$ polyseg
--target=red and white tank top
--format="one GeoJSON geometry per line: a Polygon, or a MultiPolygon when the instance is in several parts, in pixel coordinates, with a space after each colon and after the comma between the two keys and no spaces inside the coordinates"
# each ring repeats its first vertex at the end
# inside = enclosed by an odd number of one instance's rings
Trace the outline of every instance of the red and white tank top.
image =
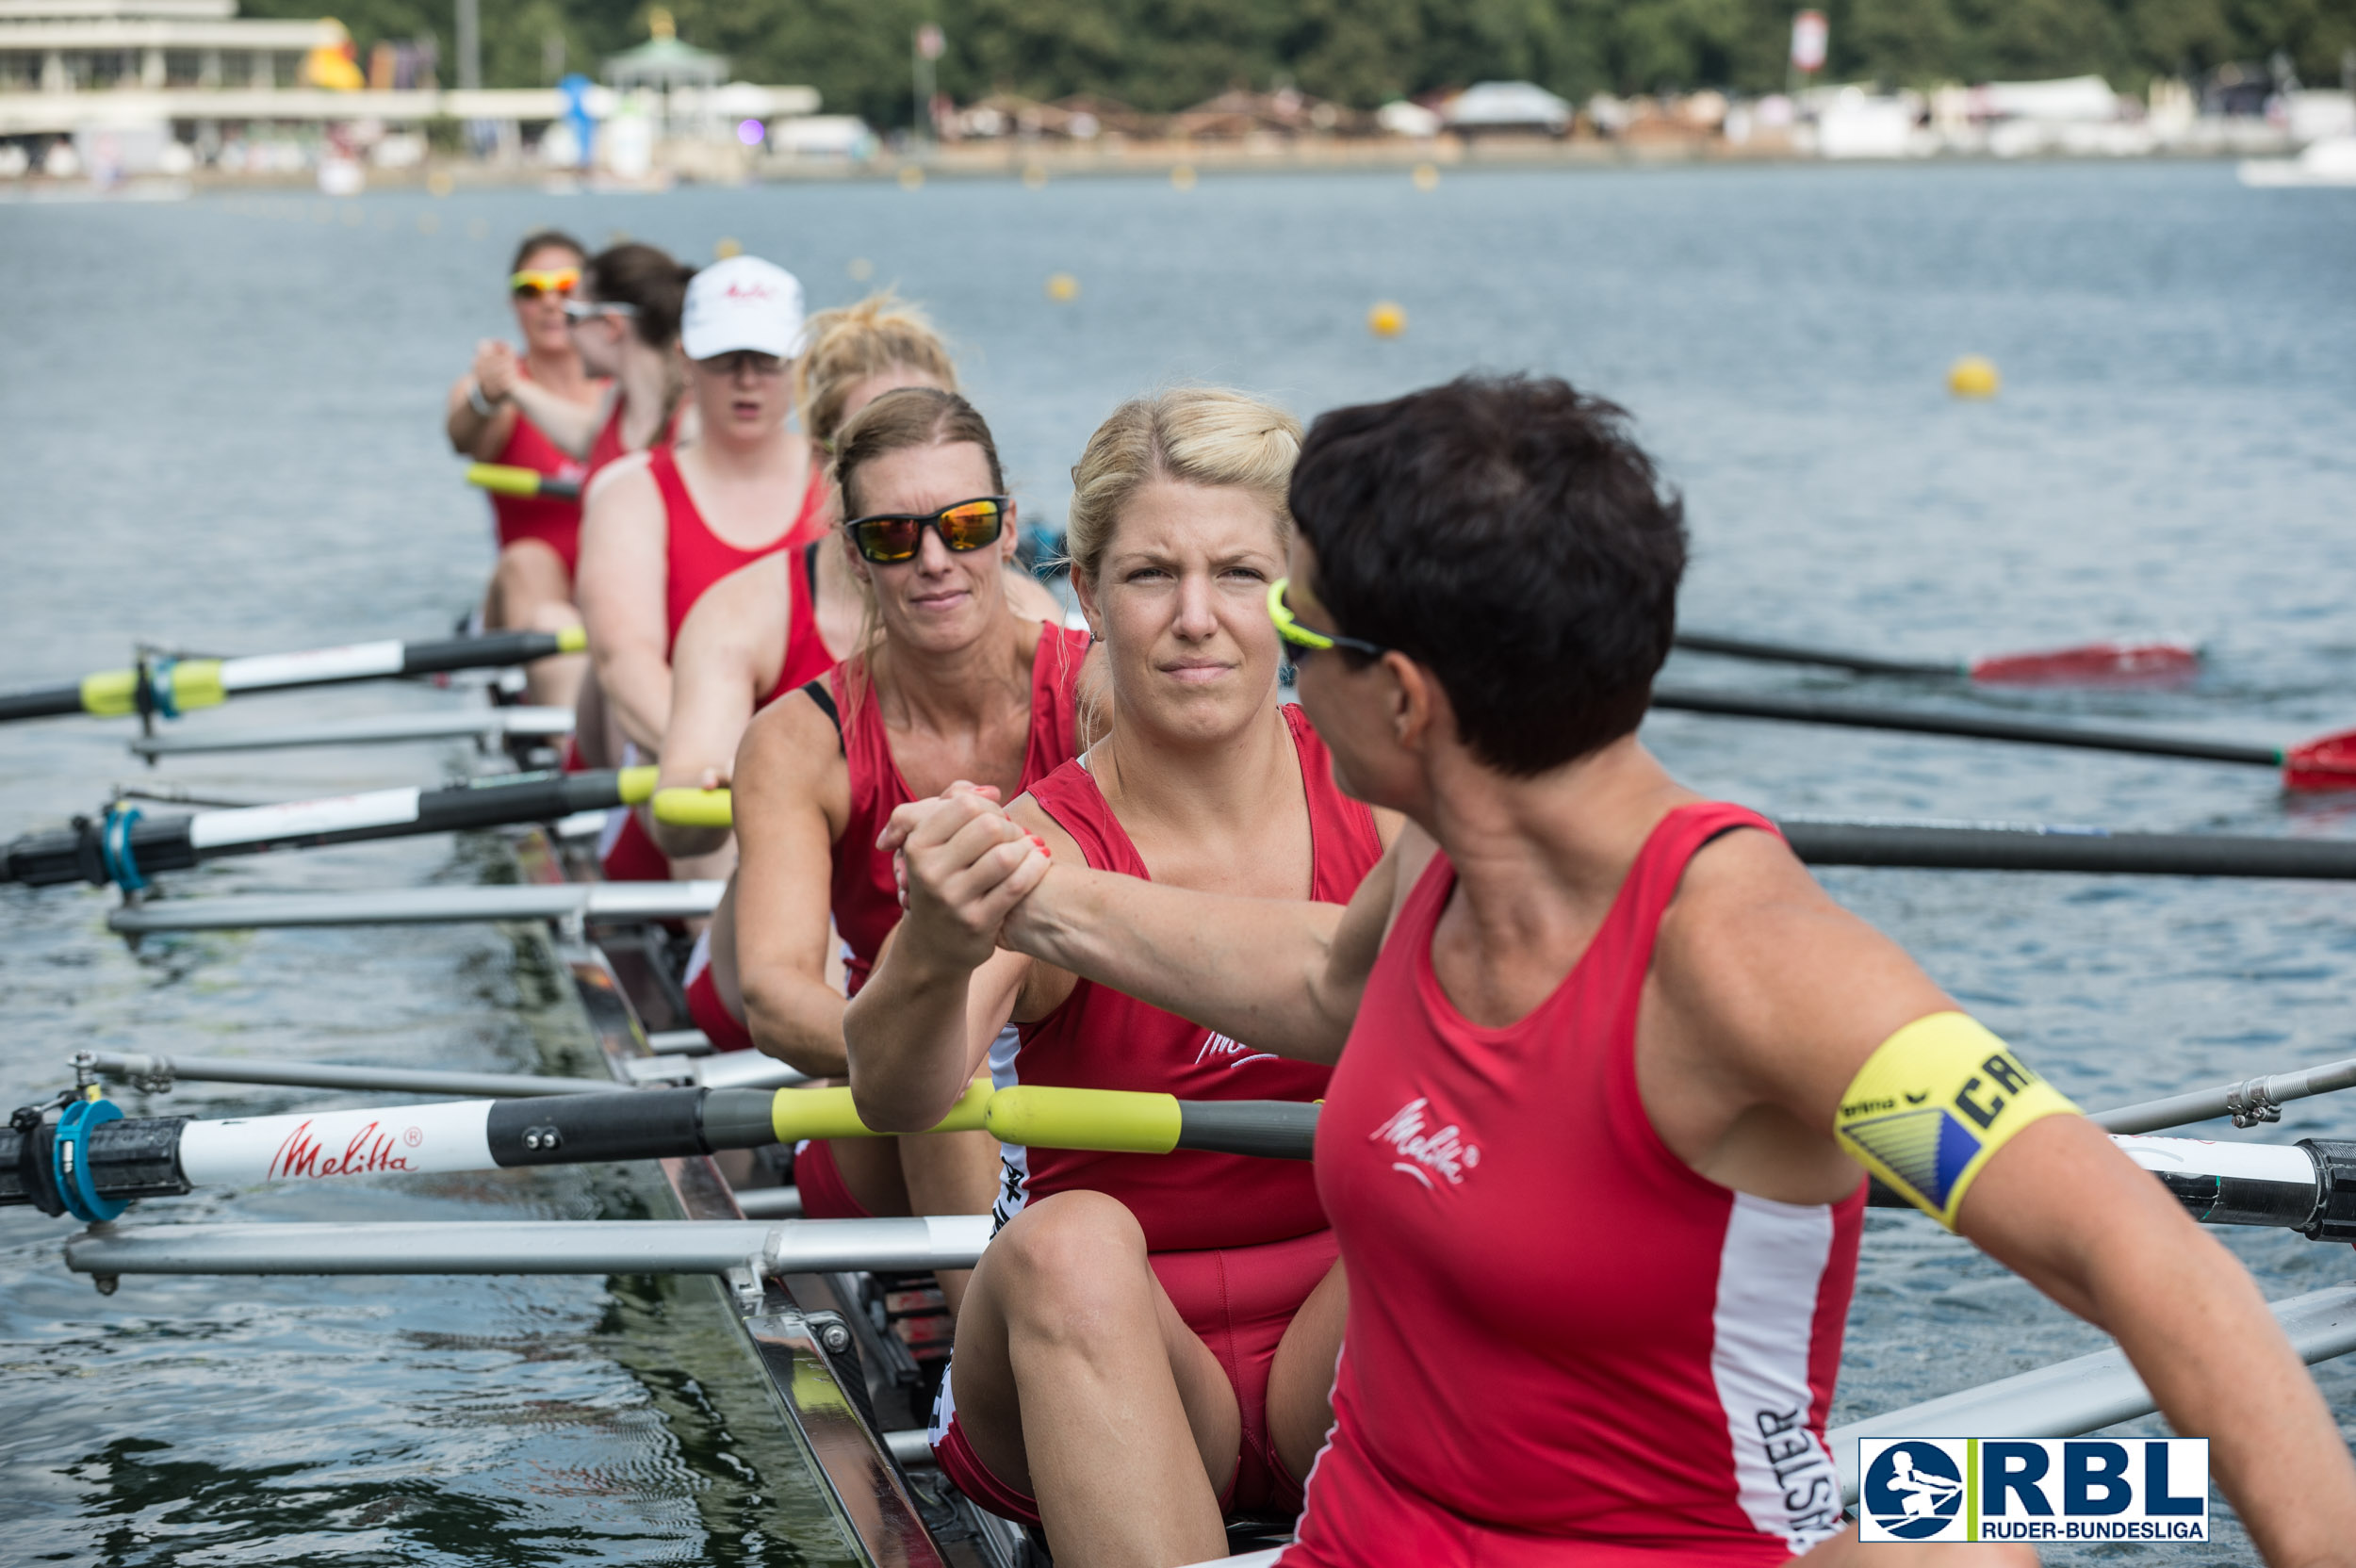
{"type": "Polygon", "coordinates": [[[762,557],[810,541],[811,525],[819,518],[826,492],[823,470],[814,468],[794,522],[773,540],[753,548],[739,547],[715,534],[705,521],[680,475],[673,449],[665,444],[650,450],[648,466],[663,499],[666,516],[666,657],[686,617],[705,592],[724,578],[762,557]]]}
{"type": "Polygon", "coordinates": [[[1633,1063],[1638,1009],[1660,923],[1693,854],[1729,828],[1775,829],[1764,818],[1731,805],[1701,804],[1674,810],[1652,830],[1590,946],[1552,995],[1520,1022],[1494,1029],[1467,1021],[1444,996],[1430,959],[1434,927],[1456,882],[1447,856],[1436,856],[1403,905],[1374,968],[1319,1121],[1316,1175],[1353,1286],[1329,1443],[1308,1485],[1306,1515],[1287,1566],[1388,1560],[1348,1499],[1396,1495],[1500,1546],[1464,1560],[1607,1562],[1642,1560],[1716,1565],[1775,1564],[1841,1527],[1840,1480],[1823,1437],[1857,1266],[1864,1188],[1835,1205],[1797,1206],[1741,1194],[1703,1179],[1661,1143],[1640,1100],[1633,1063]]]}
{"type": "Polygon", "coordinates": [[[777,678],[756,706],[763,709],[788,693],[826,674],[834,662],[820,630],[817,617],[818,555],[826,541],[815,538],[801,547],[798,560],[788,563],[788,624],[777,678]]]}
{"type": "MultiPolygon", "coordinates": [[[[1185,1099],[1316,1101],[1325,1093],[1332,1069],[1263,1052],[1115,990],[1081,979],[1062,1004],[1042,1020],[1018,1025],[1020,1043],[1009,1061],[992,1060],[994,1084],[1022,1084],[1170,1093],[1185,1099]]],[[[1208,1152],[1144,1155],[1003,1147],[1005,1174],[995,1217],[1002,1225],[1033,1199],[1070,1189],[1090,1189],[1116,1197],[1136,1215],[1152,1251],[1201,1250],[1286,1240],[1326,1228],[1309,1164],[1208,1152]]],[[[1372,814],[1334,786],[1328,753],[1301,709],[1287,704],[1280,710],[1298,754],[1312,843],[1312,900],[1345,905],[1383,853],[1372,814]]],[[[1148,879],[1148,869],[1084,764],[1074,760],[1031,787],[1033,800],[1075,840],[1091,868],[1148,879]]]]}
{"type": "MultiPolygon", "coordinates": [[[[895,808],[914,798],[892,756],[880,709],[872,691],[862,691],[856,705],[847,698],[853,673],[847,662],[834,665],[823,679],[809,681],[803,688],[838,727],[849,777],[850,809],[843,832],[832,846],[831,907],[838,932],[847,948],[847,980],[854,994],[866,979],[885,939],[901,916],[892,856],[875,851],[875,841],[895,808]]],[[[1077,684],[1088,645],[1088,632],[1049,625],[1042,627],[1033,662],[1028,739],[1018,788],[1023,791],[1075,756],[1078,748],[1077,684]]]]}

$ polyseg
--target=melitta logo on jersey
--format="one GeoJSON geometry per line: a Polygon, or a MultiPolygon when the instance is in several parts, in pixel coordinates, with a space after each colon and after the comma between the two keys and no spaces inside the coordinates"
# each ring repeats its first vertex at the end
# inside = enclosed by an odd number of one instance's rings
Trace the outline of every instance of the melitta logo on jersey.
{"type": "Polygon", "coordinates": [[[2208,1442],[2204,1439],[1861,1439],[1859,1446],[1859,1539],[1865,1543],[2013,1542],[2205,1542],[2209,1540],[2208,1442]]]}
{"type": "Polygon", "coordinates": [[[1207,1061],[1231,1069],[1254,1061],[1278,1059],[1273,1054],[1256,1051],[1222,1033],[1212,1031],[1207,1033],[1193,1065],[1202,1066],[1207,1061]]]}
{"type": "Polygon", "coordinates": [[[1465,1142],[1459,1128],[1453,1122],[1429,1131],[1429,1100],[1418,1096],[1370,1134],[1368,1142],[1387,1143],[1402,1157],[1393,1162],[1391,1168],[1415,1178],[1429,1190],[1438,1190],[1432,1177],[1439,1177],[1451,1186],[1462,1184],[1466,1172],[1480,1164],[1481,1149],[1465,1142]]]}

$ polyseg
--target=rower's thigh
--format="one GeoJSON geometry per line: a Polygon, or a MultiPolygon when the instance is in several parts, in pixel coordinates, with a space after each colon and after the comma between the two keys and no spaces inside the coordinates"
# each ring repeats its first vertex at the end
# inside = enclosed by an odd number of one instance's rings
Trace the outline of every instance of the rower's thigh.
{"type": "Polygon", "coordinates": [[[1272,1358],[1267,1398],[1268,1430],[1279,1459],[1297,1482],[1304,1480],[1332,1424],[1332,1391],[1347,1310],[1347,1283],[1342,1261],[1336,1260],[1296,1314],[1272,1358]]]}
{"type": "Polygon", "coordinates": [[[494,573],[494,597],[504,629],[555,630],[579,622],[578,612],[572,607],[573,582],[561,556],[544,541],[529,538],[516,540],[501,549],[494,573]]]}
{"type": "MultiPolygon", "coordinates": [[[[1167,1375],[1174,1383],[1215,1490],[1223,1490],[1234,1474],[1241,1435],[1240,1413],[1232,1385],[1214,1354],[1186,1324],[1152,1269],[1142,1232],[1125,1205],[1104,1194],[1075,1190],[1039,1200],[1015,1217],[993,1239],[972,1276],[959,1315],[951,1373],[957,1417],[977,1457],[1003,1482],[1035,1495],[1023,1441],[1021,1398],[1011,1346],[1018,1332],[1033,1347],[1101,1363],[1106,1352],[1142,1342],[1143,1357],[1135,1364],[1095,1368],[1125,1379],[1167,1375]]],[[[1029,1403],[1036,1410],[1052,1410],[1053,1398],[1037,1391],[1029,1403]]]]}
{"type": "Polygon", "coordinates": [[[829,1147],[845,1189],[868,1214],[878,1217],[901,1217],[912,1214],[909,1191],[903,1176],[898,1138],[861,1137],[829,1140],[829,1147]]]}

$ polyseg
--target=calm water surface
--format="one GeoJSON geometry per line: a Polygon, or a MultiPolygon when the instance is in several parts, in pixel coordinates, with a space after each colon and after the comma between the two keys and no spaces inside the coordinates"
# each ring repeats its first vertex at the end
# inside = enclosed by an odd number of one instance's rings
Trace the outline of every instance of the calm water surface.
{"type": "MultiPolygon", "coordinates": [[[[650,239],[700,261],[725,237],[796,270],[819,304],[855,297],[854,264],[927,303],[951,335],[1033,514],[1059,519],[1079,445],[1118,398],[1175,380],[1233,381],[1310,413],[1480,368],[1557,370],[1624,401],[1688,499],[1698,547],[1687,623],[1939,657],[2119,633],[2190,633],[2213,654],[2190,693],[2077,697],[1866,690],[1963,709],[2082,713],[2239,740],[2281,742],[2356,722],[2350,409],[2356,408],[2355,192],[2240,190],[2223,166],[1452,174],[1430,195],[1399,177],[1210,179],[1187,194],[1156,181],[805,188],[572,199],[530,195],[206,199],[171,206],[0,207],[0,667],[13,687],[122,662],[134,636],[226,652],[439,630],[481,587],[489,530],[436,433],[441,396],[478,336],[499,332],[508,247],[533,224],[650,239]],[[1995,403],[1950,401],[1942,368],[1964,351],[1988,353],[2006,375],[1995,403]],[[1362,324],[1375,300],[1404,305],[1410,331],[1383,343],[1362,324]],[[1076,302],[1045,298],[1054,271],[1080,279],[1076,302]]],[[[9,1561],[114,1563],[825,1562],[840,1553],[701,1282],[131,1280],[106,1300],[59,1264],[60,1223],[0,1214],[0,1504],[9,1561]]],[[[1825,880],[2083,1102],[2097,1105],[2353,1054],[2343,1001],[2356,973],[2356,889],[1840,871],[1825,880]]],[[[81,1046],[505,1070],[590,1069],[580,1021],[538,939],[489,929],[233,934],[125,948],[105,935],[100,894],[0,892],[0,1100],[45,1097],[81,1046]]],[[[2257,771],[1663,716],[1647,739],[1694,785],[1776,811],[1990,818],[2345,837],[2347,807],[2285,802],[2257,771]]],[[[2101,1339],[1916,1217],[1872,1217],[1836,1420],[1872,1413],[2094,1348],[2101,1339]]],[[[646,1213],[639,1177],[599,1169],[199,1195],[148,1206],[144,1218],[577,1217],[646,1213]]],[[[138,771],[104,726],[57,722],[0,738],[0,834],[53,825],[138,771]]],[[[416,841],[212,867],[180,885],[215,893],[480,880],[508,874],[496,843],[416,841]]],[[[173,764],[170,780],[233,799],[283,798],[438,776],[461,759],[421,747],[173,764]]],[[[2276,1233],[2226,1234],[2274,1298],[2349,1280],[2350,1254],[2276,1233]]],[[[423,692],[256,698],[225,724],[435,702],[423,692]]],[[[321,1103],[320,1096],[196,1086],[131,1108],[221,1115],[321,1103]]],[[[2271,1136],[2356,1135],[2356,1105],[2300,1105],[2271,1136]]],[[[1836,690],[1841,680],[1693,662],[1684,678],[1836,690]]],[[[2232,1527],[2211,1547],[2143,1554],[2186,1563],[2248,1557],[2232,1527]]],[[[2356,1417],[2356,1369],[2318,1373],[2343,1421],[2356,1417]]]]}

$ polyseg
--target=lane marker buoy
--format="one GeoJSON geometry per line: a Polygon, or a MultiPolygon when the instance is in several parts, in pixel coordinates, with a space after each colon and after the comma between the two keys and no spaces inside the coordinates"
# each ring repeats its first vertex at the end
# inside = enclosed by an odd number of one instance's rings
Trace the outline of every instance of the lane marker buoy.
{"type": "Polygon", "coordinates": [[[903,189],[913,191],[921,188],[925,181],[924,170],[912,164],[901,168],[897,177],[898,183],[903,189]]]}
{"type": "Polygon", "coordinates": [[[1058,272],[1050,276],[1046,282],[1045,292],[1050,300],[1058,302],[1071,302],[1080,295],[1080,286],[1075,277],[1066,272],[1058,272]]]}
{"type": "Polygon", "coordinates": [[[714,255],[716,260],[726,260],[741,255],[744,252],[744,247],[740,241],[732,237],[723,237],[716,241],[714,247],[714,255]]]}
{"type": "Polygon", "coordinates": [[[1435,164],[1425,162],[1416,165],[1412,173],[1413,184],[1416,189],[1427,192],[1435,189],[1440,182],[1440,172],[1435,164]]]}
{"type": "Polygon", "coordinates": [[[857,257],[849,261],[845,270],[848,276],[853,282],[865,283],[873,276],[875,270],[873,262],[866,257],[857,257]]]}
{"type": "Polygon", "coordinates": [[[1172,167],[1170,173],[1170,180],[1172,187],[1180,191],[1192,190],[1197,183],[1197,172],[1190,164],[1181,163],[1172,167]]]}
{"type": "Polygon", "coordinates": [[[1044,188],[1048,182],[1048,173],[1044,166],[1037,162],[1032,162],[1025,165],[1022,173],[1023,184],[1028,188],[1036,190],[1044,188]]]}
{"type": "Polygon", "coordinates": [[[1407,318],[1403,308],[1394,302],[1384,301],[1377,302],[1369,311],[1366,319],[1368,330],[1377,337],[1391,338],[1399,335],[1406,329],[1407,318]]]}
{"type": "Polygon", "coordinates": [[[2001,386],[2001,378],[1992,362],[1983,356],[1974,354],[1961,357],[1950,368],[1947,378],[1948,389],[1955,397],[1971,399],[1988,399],[1996,396],[2001,386]]]}

